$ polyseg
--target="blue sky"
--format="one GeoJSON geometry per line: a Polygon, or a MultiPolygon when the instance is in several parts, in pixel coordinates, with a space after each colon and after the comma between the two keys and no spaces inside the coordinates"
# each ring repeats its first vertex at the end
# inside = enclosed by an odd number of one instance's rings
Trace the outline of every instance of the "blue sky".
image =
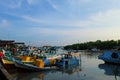
{"type": "Polygon", "coordinates": [[[24,43],[37,46],[46,45],[66,45],[81,42],[93,41],[100,40],[111,40],[111,39],[115,40],[120,39],[120,0],[0,0],[0,39],[6,40],[7,39],[13,39],[11,40],[26,42],[24,43]]]}

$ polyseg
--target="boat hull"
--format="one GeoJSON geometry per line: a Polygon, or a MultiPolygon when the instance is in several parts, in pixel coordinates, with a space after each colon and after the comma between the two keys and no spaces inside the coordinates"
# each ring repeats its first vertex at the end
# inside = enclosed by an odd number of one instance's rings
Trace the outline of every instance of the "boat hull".
{"type": "Polygon", "coordinates": [[[16,67],[20,69],[32,71],[42,71],[46,70],[57,69],[57,67],[45,67],[41,68],[33,65],[31,64],[27,64],[17,60],[13,59],[14,62],[16,67]]]}
{"type": "Polygon", "coordinates": [[[119,64],[120,64],[120,54],[119,53],[111,52],[106,52],[104,53],[102,54],[104,55],[100,55],[99,54],[98,59],[100,59],[102,60],[106,63],[119,64]],[[115,54],[115,56],[112,55],[115,54]]]}
{"type": "Polygon", "coordinates": [[[81,59],[80,54],[78,54],[74,53],[74,54],[69,55],[71,54],[63,54],[64,57],[63,57],[59,60],[56,61],[56,65],[59,66],[72,65],[80,64],[81,63],[81,59]]]}
{"type": "Polygon", "coordinates": [[[4,58],[0,58],[0,60],[5,69],[8,69],[6,70],[11,69],[12,69],[16,68],[13,61],[5,60],[4,58]]]}

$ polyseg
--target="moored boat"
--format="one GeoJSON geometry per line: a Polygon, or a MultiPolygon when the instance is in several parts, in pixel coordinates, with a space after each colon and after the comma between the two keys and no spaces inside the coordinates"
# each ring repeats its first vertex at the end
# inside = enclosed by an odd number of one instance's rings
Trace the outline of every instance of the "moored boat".
{"type": "Polygon", "coordinates": [[[0,61],[6,70],[7,69],[11,69],[15,68],[14,62],[10,60],[8,60],[4,58],[2,58],[1,56],[0,61]]]}
{"type": "Polygon", "coordinates": [[[44,64],[43,60],[39,60],[41,59],[35,61],[34,64],[31,64],[25,63],[21,61],[14,58],[13,59],[15,66],[21,69],[33,71],[40,71],[53,69],[57,69],[57,67],[53,66],[55,67],[51,67],[49,66],[50,67],[45,67],[44,64]]]}
{"type": "Polygon", "coordinates": [[[72,65],[80,64],[81,59],[80,54],[81,53],[65,53],[67,54],[62,54],[62,58],[61,59],[57,59],[56,64],[58,66],[72,65]]]}
{"type": "Polygon", "coordinates": [[[100,59],[104,61],[105,63],[109,63],[120,64],[120,52],[118,51],[105,51],[103,54],[98,56],[98,59],[100,59]]]}
{"type": "Polygon", "coordinates": [[[5,57],[1,57],[0,60],[3,66],[7,69],[11,69],[15,68],[15,65],[12,58],[15,57],[25,63],[29,63],[29,64],[33,63],[33,59],[32,61],[31,57],[27,56],[18,56],[20,57],[12,56],[3,56],[5,57]]]}

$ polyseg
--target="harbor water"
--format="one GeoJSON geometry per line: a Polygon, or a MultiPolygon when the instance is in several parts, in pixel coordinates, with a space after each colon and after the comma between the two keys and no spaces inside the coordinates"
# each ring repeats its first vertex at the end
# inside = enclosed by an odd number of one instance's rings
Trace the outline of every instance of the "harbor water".
{"type": "Polygon", "coordinates": [[[117,65],[109,64],[105,64],[104,61],[98,59],[98,55],[102,54],[103,53],[92,52],[88,52],[82,51],[80,52],[81,54],[81,61],[79,65],[74,65],[62,67],[61,69],[55,70],[51,70],[39,72],[22,72],[22,71],[20,72],[18,71],[14,73],[11,73],[11,74],[14,79],[12,80],[120,80],[120,67],[117,65]]]}

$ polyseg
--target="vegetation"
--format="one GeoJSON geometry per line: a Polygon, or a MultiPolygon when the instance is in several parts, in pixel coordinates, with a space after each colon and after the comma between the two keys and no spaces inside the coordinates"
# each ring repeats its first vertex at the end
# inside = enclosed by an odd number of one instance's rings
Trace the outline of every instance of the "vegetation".
{"type": "Polygon", "coordinates": [[[92,41],[83,43],[79,43],[65,46],[64,48],[67,50],[69,49],[78,50],[76,49],[81,50],[89,50],[93,48],[96,48],[101,50],[110,49],[114,49],[119,47],[120,45],[120,40],[114,41],[115,40],[110,40],[104,41],[98,40],[94,42],[92,41]]]}

